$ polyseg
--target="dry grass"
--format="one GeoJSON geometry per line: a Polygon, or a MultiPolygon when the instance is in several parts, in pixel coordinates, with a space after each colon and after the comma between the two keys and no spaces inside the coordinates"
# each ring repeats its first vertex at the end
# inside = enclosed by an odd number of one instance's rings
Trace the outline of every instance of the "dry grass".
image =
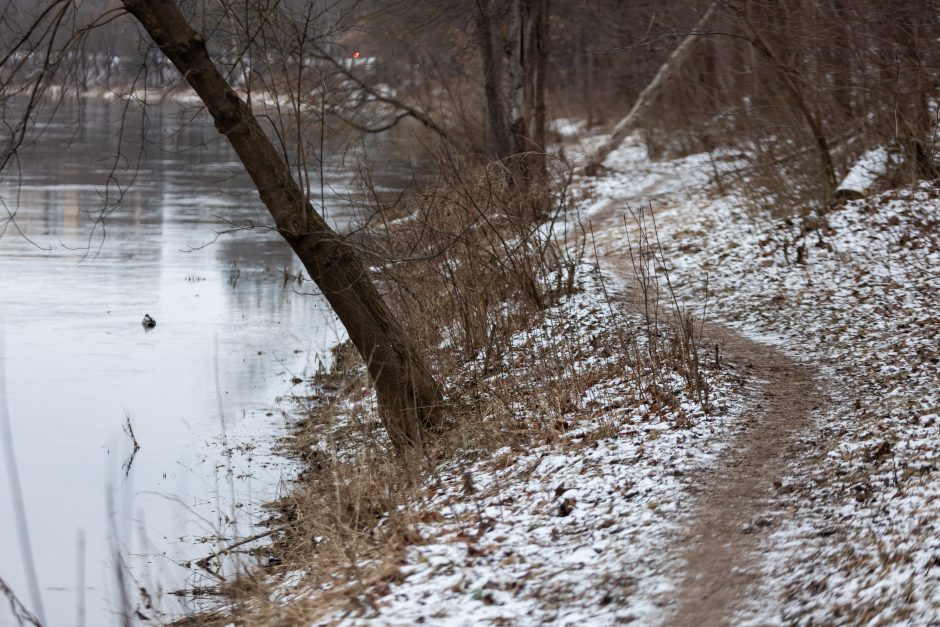
{"type": "MultiPolygon", "coordinates": [[[[444,162],[440,180],[390,207],[376,204],[369,241],[389,297],[404,317],[410,333],[428,348],[438,379],[446,383],[448,430],[424,451],[403,454],[392,447],[381,428],[365,369],[349,343],[334,348],[331,369],[317,374],[302,407],[303,416],[283,449],[301,462],[303,470],[289,494],[271,506],[274,542],[263,552],[264,566],[250,569],[223,587],[225,607],[184,624],[242,624],[265,625],[298,624],[329,615],[368,612],[401,576],[397,569],[406,548],[423,540],[415,525],[437,521],[442,513],[425,507],[442,483],[441,474],[462,476],[465,495],[475,494],[476,478],[463,469],[483,458],[493,470],[512,464],[516,453],[542,446],[582,447],[618,434],[614,417],[626,403],[673,415],[676,429],[687,425],[667,373],[682,373],[692,394],[707,394],[692,318],[674,302],[661,302],[672,290],[655,267],[664,265],[656,255],[655,238],[643,237],[633,251],[638,282],[647,295],[641,325],[636,315],[624,316],[622,299],[608,294],[602,274],[584,261],[589,242],[568,194],[569,179],[556,173],[553,185],[521,196],[510,189],[499,169],[444,162]],[[603,293],[607,311],[556,306],[576,294],[586,280],[603,293]],[[554,209],[546,215],[532,212],[547,198],[554,209]],[[565,435],[586,425],[590,426],[576,439],[565,435]]],[[[484,532],[486,521],[481,515],[462,519],[468,538],[484,532]]]]}

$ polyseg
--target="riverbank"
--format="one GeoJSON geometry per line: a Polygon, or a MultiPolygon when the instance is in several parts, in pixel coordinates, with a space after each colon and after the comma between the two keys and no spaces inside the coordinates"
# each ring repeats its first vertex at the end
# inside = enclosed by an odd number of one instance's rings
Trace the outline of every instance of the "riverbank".
{"type": "Polygon", "coordinates": [[[441,462],[418,461],[408,470],[397,465],[391,452],[371,443],[377,438],[372,399],[363,379],[346,379],[344,396],[306,419],[292,449],[305,455],[308,465],[296,494],[281,504],[291,533],[275,550],[276,562],[290,562],[269,582],[264,601],[242,598],[240,611],[272,623],[300,616],[308,623],[375,619],[398,624],[458,620],[471,614],[484,622],[527,616],[534,622],[549,620],[652,618],[660,611],[650,600],[671,590],[669,548],[680,524],[690,511],[690,491],[697,475],[715,461],[735,416],[743,410],[739,403],[741,380],[729,363],[705,368],[702,394],[688,388],[679,363],[667,355],[674,338],[664,323],[650,346],[644,316],[624,306],[622,291],[590,263],[578,268],[578,291],[546,312],[539,322],[513,336],[515,354],[489,382],[477,416],[459,425],[455,439],[436,450],[441,462]],[[664,356],[658,369],[644,360],[651,350],[664,356]]]}
{"type": "Polygon", "coordinates": [[[403,462],[384,444],[363,372],[343,366],[341,379],[325,379],[341,395],[307,419],[294,446],[308,461],[302,484],[281,509],[288,535],[275,545],[271,569],[212,620],[222,625],[236,616],[254,624],[502,624],[614,624],[630,620],[661,624],[898,621],[927,624],[938,615],[934,498],[937,490],[935,446],[938,321],[930,306],[937,294],[939,190],[924,183],[799,219],[760,216],[746,198],[718,192],[713,177],[736,163],[699,154],[662,163],[648,160],[641,145],[631,144],[612,155],[607,176],[578,183],[588,251],[572,272],[572,289],[508,336],[505,352],[485,370],[472,358],[453,379],[471,393],[449,437],[422,459],[403,462]]]}
{"type": "MultiPolygon", "coordinates": [[[[518,306],[506,301],[489,304],[497,313],[483,312],[490,340],[473,351],[466,351],[467,325],[463,318],[445,318],[436,362],[452,360],[447,376],[451,429],[421,459],[403,460],[389,447],[375,412],[375,401],[361,366],[352,369],[349,351],[338,353],[338,371],[318,377],[312,403],[288,447],[307,464],[301,480],[277,508],[281,533],[265,563],[274,566],[234,586],[231,603],[208,621],[223,624],[233,615],[251,624],[374,620],[403,623],[460,620],[470,613],[488,622],[528,615],[531,621],[655,619],[678,584],[674,538],[694,511],[694,493],[702,473],[715,464],[747,403],[746,376],[728,356],[702,343],[697,312],[676,305],[646,233],[621,230],[623,238],[633,240],[635,271],[630,277],[598,255],[590,226],[570,216],[540,230],[540,237],[569,242],[540,280],[548,306],[506,314],[518,306]]],[[[570,212],[591,202],[582,194],[570,212]]]]}

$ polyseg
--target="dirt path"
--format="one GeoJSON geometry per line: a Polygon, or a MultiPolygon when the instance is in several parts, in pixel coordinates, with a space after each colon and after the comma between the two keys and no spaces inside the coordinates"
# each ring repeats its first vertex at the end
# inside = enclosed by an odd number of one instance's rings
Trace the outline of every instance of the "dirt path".
{"type": "Polygon", "coordinates": [[[706,342],[721,344],[726,360],[745,365],[749,379],[754,381],[752,402],[754,410],[746,412],[739,431],[730,443],[728,451],[711,475],[703,478],[697,505],[691,516],[691,525],[682,552],[686,565],[685,576],[678,595],[673,625],[728,625],[753,585],[759,581],[757,553],[762,536],[775,524],[770,512],[774,510],[775,482],[787,474],[787,464],[807,454],[800,448],[798,436],[806,431],[811,413],[820,404],[818,387],[812,370],[796,363],[778,351],[716,325],[705,325],[706,342]]]}
{"type": "MultiPolygon", "coordinates": [[[[819,407],[822,397],[815,372],[810,367],[798,364],[776,349],[749,339],[734,331],[716,324],[705,324],[703,341],[709,346],[718,344],[725,359],[744,368],[750,387],[749,400],[753,409],[746,412],[720,463],[695,486],[696,501],[686,533],[676,543],[685,568],[678,590],[671,595],[674,613],[667,622],[671,625],[729,625],[760,578],[758,552],[762,536],[773,528],[773,503],[777,490],[774,483],[784,477],[791,461],[808,455],[799,442],[799,436],[807,430],[812,412],[819,407]]],[[[623,237],[624,225],[620,214],[623,201],[610,203],[607,210],[593,219],[603,266],[617,274],[626,288],[628,302],[631,294],[638,294],[629,257],[616,240],[623,237]]]]}

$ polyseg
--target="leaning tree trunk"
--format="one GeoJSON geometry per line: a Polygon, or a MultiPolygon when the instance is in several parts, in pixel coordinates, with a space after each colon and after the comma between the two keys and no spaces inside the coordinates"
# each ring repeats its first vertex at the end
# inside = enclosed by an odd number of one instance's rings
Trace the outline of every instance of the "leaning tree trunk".
{"type": "Polygon", "coordinates": [[[606,158],[612,151],[618,148],[629,134],[634,131],[642,115],[648,110],[668,78],[682,62],[694,43],[700,38],[701,31],[715,12],[719,3],[715,0],[708,8],[691,31],[671,54],[657,72],[653,79],[641,92],[627,116],[620,120],[611,133],[610,137],[594,151],[584,168],[585,173],[589,175],[595,175],[606,158]]]}
{"type": "Polygon", "coordinates": [[[355,250],[317,214],[292,176],[289,166],[265,135],[249,107],[232,89],[209,56],[203,36],[191,28],[174,0],[124,0],[124,6],[141,24],[198,95],[214,119],[217,130],[227,138],[255,184],[280,233],[289,244],[334,310],[366,364],[375,386],[384,424],[394,445],[404,447],[421,443],[426,432],[440,424],[440,391],[431,373],[376,289],[355,250]]]}

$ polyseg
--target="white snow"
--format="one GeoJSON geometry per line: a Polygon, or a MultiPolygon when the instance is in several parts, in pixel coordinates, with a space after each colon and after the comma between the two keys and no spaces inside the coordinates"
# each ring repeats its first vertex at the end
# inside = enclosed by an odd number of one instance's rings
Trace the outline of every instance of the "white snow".
{"type": "MultiPolygon", "coordinates": [[[[615,151],[608,160],[609,176],[579,183],[597,247],[603,252],[626,251],[628,226],[610,218],[611,202],[628,209],[655,208],[657,236],[678,298],[700,307],[708,274],[708,315],[817,369],[827,384],[828,404],[813,416],[815,430],[805,437],[817,455],[794,461],[790,476],[781,479],[772,530],[764,536],[762,578],[737,622],[744,624],[940,624],[940,448],[937,444],[940,425],[940,188],[927,184],[888,193],[823,214],[784,219],[755,213],[741,196],[716,194],[711,183],[716,174],[742,166],[733,155],[694,155],[667,162],[652,162],[635,142],[615,151]]],[[[696,478],[716,463],[747,406],[749,386],[733,368],[709,373],[711,412],[685,390],[677,372],[658,373],[678,401],[674,407],[653,407],[624,368],[614,341],[628,330],[642,340],[643,317],[622,306],[610,307],[623,287],[588,263],[578,270],[580,290],[512,339],[514,348],[548,359],[575,336],[595,346],[559,369],[559,377],[596,377],[567,410],[536,403],[540,383],[534,380],[511,401],[521,429],[539,427],[552,436],[535,446],[498,449],[481,459],[458,459],[441,466],[419,510],[435,513],[417,528],[422,540],[405,550],[398,576],[377,599],[364,597],[341,609],[328,605],[315,624],[558,625],[668,624],[672,596],[681,580],[678,540],[693,506],[696,478]]],[[[509,359],[506,370],[523,367],[509,359]]]]}
{"type": "MultiPolygon", "coordinates": [[[[828,385],[829,405],[815,416],[817,431],[809,438],[819,457],[795,463],[775,515],[784,522],[766,541],[765,577],[749,610],[738,618],[746,624],[940,624],[940,510],[935,504],[940,492],[940,451],[936,416],[940,398],[940,187],[924,182],[911,188],[892,191],[823,214],[812,212],[804,218],[776,218],[754,213],[742,197],[717,197],[709,185],[691,188],[660,186],[654,199],[661,242],[677,288],[690,303],[703,300],[702,275],[709,273],[710,308],[726,323],[819,369],[828,385]]],[[[682,180],[707,180],[710,163],[696,155],[667,164],[651,164],[640,159],[636,169],[665,176],[680,167],[682,180]]],[[[614,157],[615,169],[628,172],[638,148],[622,150],[614,157]]],[[[883,156],[874,155],[866,167],[869,173],[883,156]]]]}
{"type": "Polygon", "coordinates": [[[865,196],[877,179],[886,173],[889,163],[889,153],[885,147],[881,146],[864,153],[854,165],[836,190],[836,196],[843,195],[856,198],[865,196]]]}

